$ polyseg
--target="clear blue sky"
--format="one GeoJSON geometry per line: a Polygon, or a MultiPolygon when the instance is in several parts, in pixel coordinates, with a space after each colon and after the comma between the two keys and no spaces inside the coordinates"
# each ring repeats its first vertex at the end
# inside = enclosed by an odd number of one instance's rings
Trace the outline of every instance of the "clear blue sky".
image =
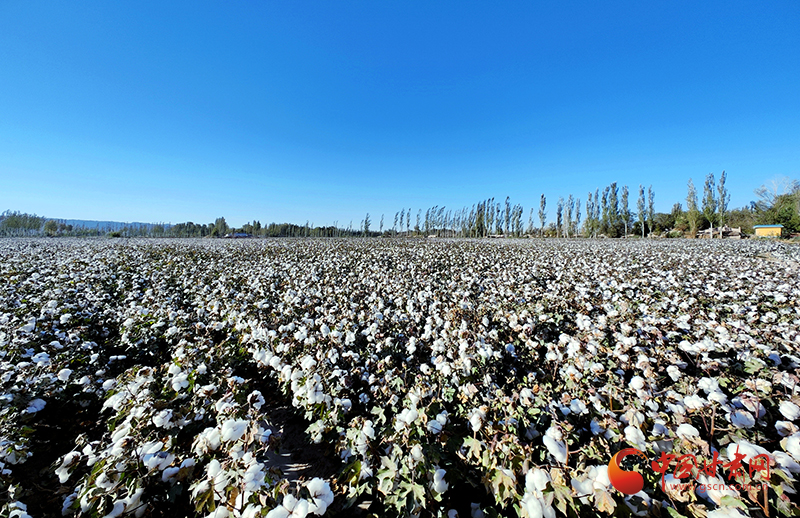
{"type": "Polygon", "coordinates": [[[357,224],[369,212],[376,228],[382,212],[390,221],[401,207],[425,208],[435,204],[457,209],[493,195],[531,208],[546,194],[552,221],[556,198],[572,193],[585,202],[586,192],[610,183],[654,185],[659,212],[684,199],[690,176],[700,191],[706,173],[727,171],[732,207],[754,200],[753,189],[775,176],[800,176],[800,1],[759,2],[303,2],[49,2],[6,0],[0,3],[0,207],[53,217],[126,221],[209,222],[221,215],[237,227],[249,220],[357,224]]]}

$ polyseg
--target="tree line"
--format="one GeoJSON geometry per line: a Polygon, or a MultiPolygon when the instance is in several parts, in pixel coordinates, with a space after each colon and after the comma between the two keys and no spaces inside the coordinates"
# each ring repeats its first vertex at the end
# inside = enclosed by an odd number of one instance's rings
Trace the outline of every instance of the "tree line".
{"type": "Polygon", "coordinates": [[[270,223],[264,226],[256,219],[238,228],[230,227],[223,216],[208,224],[188,222],[175,224],[131,225],[113,229],[68,225],[62,220],[49,219],[36,215],[7,211],[0,215],[0,236],[101,236],[124,237],[338,237],[425,236],[475,238],[498,236],[509,237],[535,236],[540,237],[619,237],[657,235],[694,237],[700,230],[728,225],[750,233],[755,224],[781,224],[791,233],[800,232],[800,182],[786,178],[776,179],[755,190],[757,200],[742,208],[729,209],[730,196],[724,170],[717,181],[713,172],[706,175],[701,200],[691,178],[688,182],[685,211],[682,203],[675,203],[669,213],[655,213],[655,190],[641,185],[632,193],[627,185],[620,186],[615,182],[587,194],[584,203],[572,193],[555,201],[555,221],[547,221],[547,199],[543,193],[540,197],[538,207],[530,207],[526,222],[524,207],[507,197],[503,200],[488,198],[469,206],[452,209],[438,205],[425,209],[402,208],[387,222],[383,214],[376,226],[369,212],[356,227],[352,221],[347,225],[314,226],[309,220],[303,225],[288,223],[270,223]]]}

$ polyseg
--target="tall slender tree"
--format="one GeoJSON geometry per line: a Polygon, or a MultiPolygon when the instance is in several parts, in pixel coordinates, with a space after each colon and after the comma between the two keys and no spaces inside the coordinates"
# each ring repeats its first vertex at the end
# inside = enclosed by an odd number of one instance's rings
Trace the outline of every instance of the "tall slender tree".
{"type": "Polygon", "coordinates": [[[702,204],[702,211],[704,216],[711,226],[713,236],[714,219],[716,214],[717,202],[715,195],[715,181],[713,172],[707,175],[704,187],[704,192],[702,204]]]}
{"type": "Polygon", "coordinates": [[[629,190],[626,184],[622,189],[620,208],[621,217],[624,225],[624,235],[627,239],[628,228],[630,223],[629,196],[629,190]]]}
{"type": "MultiPolygon", "coordinates": [[[[730,195],[725,184],[726,182],[726,174],[724,169],[721,174],[717,188],[718,188],[717,204],[718,214],[718,221],[721,228],[725,223],[725,217],[730,199],[730,195]]],[[[722,238],[722,233],[720,230],[720,238],[722,238]]]]}
{"type": "Polygon", "coordinates": [[[511,222],[511,210],[512,212],[510,201],[510,197],[507,196],[505,203],[505,232],[508,233],[510,232],[511,222]]]}
{"type": "Polygon", "coordinates": [[[527,232],[529,235],[533,235],[534,215],[534,209],[535,208],[531,207],[529,215],[529,222],[527,232]]]}
{"type": "Polygon", "coordinates": [[[540,224],[540,237],[544,237],[544,228],[546,221],[546,199],[544,194],[542,194],[540,200],[539,216],[540,224]]]}
{"type": "Polygon", "coordinates": [[[692,238],[696,237],[699,227],[700,218],[701,214],[698,208],[697,192],[691,178],[688,180],[688,189],[686,201],[687,201],[687,219],[689,226],[690,237],[692,238]]]}
{"type": "Polygon", "coordinates": [[[570,236],[573,216],[574,206],[574,199],[572,193],[568,197],[566,207],[566,219],[565,223],[566,233],[566,237],[569,238],[570,236]]]}
{"type": "Polygon", "coordinates": [[[648,227],[650,228],[651,234],[655,226],[655,218],[654,199],[655,193],[651,184],[648,188],[648,227]]]}
{"type": "Polygon", "coordinates": [[[557,218],[557,222],[556,227],[557,237],[563,236],[563,208],[564,202],[563,197],[559,197],[557,204],[556,214],[557,218]]]}
{"type": "Polygon", "coordinates": [[[646,211],[645,202],[646,204],[645,196],[645,192],[643,187],[640,183],[639,190],[639,197],[637,202],[638,216],[638,220],[640,224],[642,232],[642,237],[645,238],[645,225],[646,211]]]}

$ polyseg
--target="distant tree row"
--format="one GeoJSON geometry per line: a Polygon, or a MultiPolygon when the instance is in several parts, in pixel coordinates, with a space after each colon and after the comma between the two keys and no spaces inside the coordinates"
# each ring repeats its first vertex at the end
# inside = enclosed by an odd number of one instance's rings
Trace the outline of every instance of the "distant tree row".
{"type": "Polygon", "coordinates": [[[630,235],[646,236],[651,234],[688,235],[694,237],[699,230],[727,225],[751,232],[755,224],[781,224],[791,233],[800,232],[800,182],[786,178],[776,179],[755,190],[758,200],[743,208],[729,210],[730,195],[726,185],[726,174],[724,170],[717,182],[713,173],[706,175],[702,199],[698,202],[698,192],[689,179],[685,211],[680,203],[675,203],[670,213],[656,213],[654,208],[655,192],[651,187],[638,186],[635,210],[630,207],[630,192],[628,186],[619,187],[616,182],[587,194],[583,215],[581,200],[569,194],[566,199],[559,197],[556,203],[555,221],[547,223],[547,199],[543,193],[539,199],[538,221],[534,221],[535,207],[529,209],[527,224],[523,220],[525,212],[522,204],[512,204],[509,196],[502,201],[489,198],[467,207],[452,209],[437,205],[424,210],[418,208],[412,220],[413,208],[403,208],[395,213],[389,228],[382,214],[376,232],[369,212],[356,228],[352,221],[344,228],[336,222],[330,226],[315,226],[308,221],[303,225],[287,223],[272,223],[264,225],[256,219],[238,228],[230,227],[223,216],[208,224],[188,222],[173,225],[157,224],[133,224],[117,228],[99,228],[70,225],[63,221],[8,210],[0,215],[0,236],[12,237],[43,236],[182,237],[338,237],[427,236],[479,238],[488,236],[595,237],[626,237],[630,235]]]}

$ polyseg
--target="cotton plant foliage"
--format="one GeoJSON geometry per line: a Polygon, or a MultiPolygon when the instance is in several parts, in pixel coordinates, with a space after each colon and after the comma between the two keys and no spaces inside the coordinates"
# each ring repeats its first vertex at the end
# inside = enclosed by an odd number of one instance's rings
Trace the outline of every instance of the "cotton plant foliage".
{"type": "MultiPolygon", "coordinates": [[[[800,248],[777,243],[674,240],[511,240],[504,242],[429,240],[72,240],[7,239],[0,241],[0,479],[6,489],[0,503],[4,515],[26,517],[40,495],[26,484],[26,466],[52,456],[45,478],[60,504],[48,516],[156,516],[182,501],[199,517],[263,517],[348,516],[364,501],[375,514],[401,516],[709,516],[758,515],[764,492],[662,489],[660,475],[645,465],[643,491],[624,496],[610,483],[607,466],[613,452],[635,446],[653,461],[664,452],[726,462],[743,453],[746,467],[758,455],[768,456],[771,476],[747,469],[741,482],[766,483],[770,510],[784,516],[798,515],[795,479],[800,471],[800,278],[800,248]],[[328,446],[333,474],[292,479],[273,462],[281,447],[280,416],[271,411],[275,401],[290,405],[304,421],[306,443],[328,446]],[[84,432],[68,420],[84,408],[97,426],[84,432]],[[40,436],[55,425],[63,432],[57,453],[40,436]]],[[[716,474],[693,472],[697,479],[724,482],[729,474],[720,468],[716,474]]]]}

